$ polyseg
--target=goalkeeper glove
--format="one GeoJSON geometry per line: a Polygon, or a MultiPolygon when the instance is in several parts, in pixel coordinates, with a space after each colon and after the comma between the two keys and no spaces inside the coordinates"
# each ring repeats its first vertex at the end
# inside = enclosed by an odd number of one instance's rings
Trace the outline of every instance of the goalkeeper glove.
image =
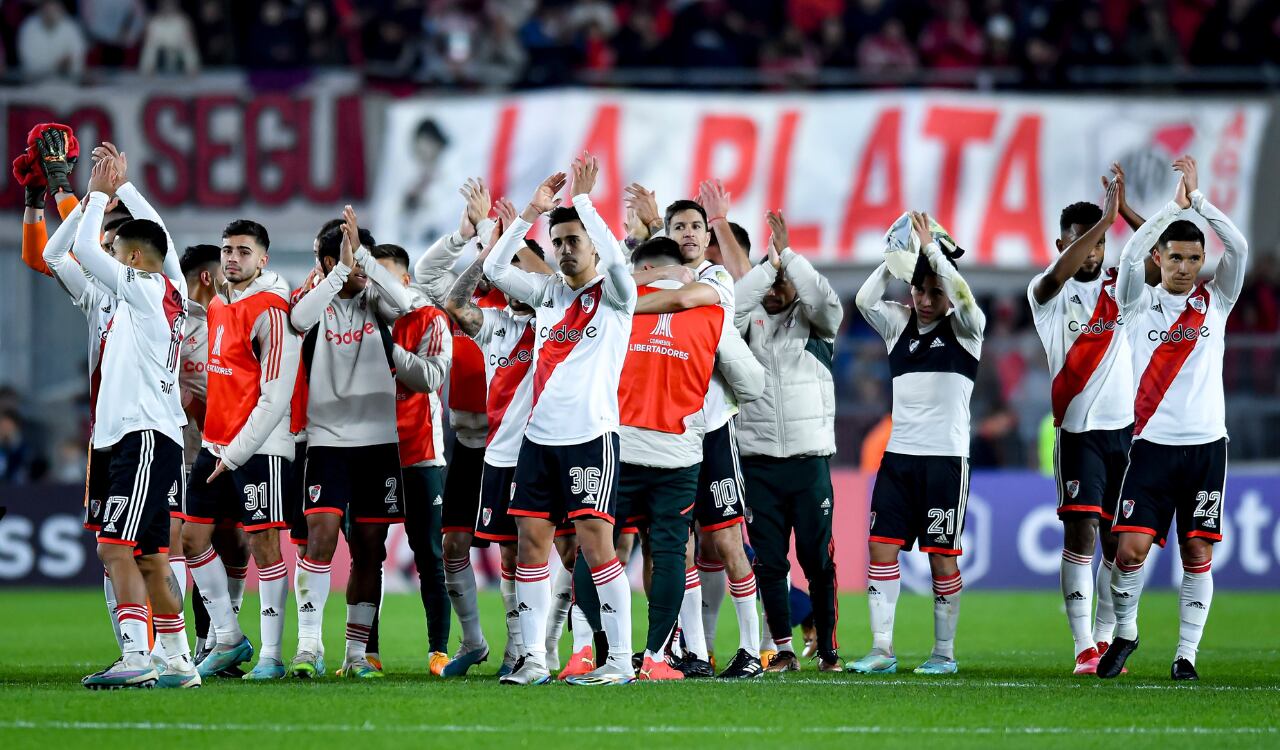
{"type": "Polygon", "coordinates": [[[50,127],[44,130],[36,140],[36,145],[40,159],[40,165],[45,175],[49,193],[54,196],[58,191],[73,193],[69,178],[74,167],[76,159],[67,155],[67,140],[65,134],[59,129],[50,127]]]}

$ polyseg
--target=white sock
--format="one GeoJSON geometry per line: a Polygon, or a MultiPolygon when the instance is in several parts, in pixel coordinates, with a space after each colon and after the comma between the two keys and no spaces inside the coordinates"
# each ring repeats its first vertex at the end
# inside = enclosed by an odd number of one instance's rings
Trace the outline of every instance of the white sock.
{"type": "Polygon", "coordinates": [[[517,565],[515,582],[516,606],[520,626],[522,650],[529,660],[539,665],[545,666],[547,615],[551,605],[551,590],[549,566],[545,564],[537,566],[529,566],[517,565]]]}
{"type": "Polygon", "coordinates": [[[507,646],[506,651],[514,651],[517,656],[523,655],[523,640],[516,593],[515,569],[502,568],[501,573],[500,591],[503,599],[507,629],[507,646]]]}
{"type": "Polygon", "coordinates": [[[185,671],[191,668],[190,652],[185,632],[184,614],[180,612],[172,615],[154,614],[153,618],[158,642],[163,650],[163,655],[166,662],[185,671]]]}
{"type": "Polygon", "coordinates": [[[269,658],[282,661],[282,641],[289,584],[287,576],[287,568],[282,560],[274,565],[259,569],[260,619],[261,643],[260,658],[269,658]]]}
{"type": "Polygon", "coordinates": [[[349,663],[356,660],[363,659],[366,655],[367,644],[375,616],[377,612],[377,604],[369,602],[361,602],[347,605],[346,638],[346,648],[345,661],[349,663]]]}
{"type": "Polygon", "coordinates": [[[934,604],[935,642],[933,654],[954,660],[954,641],[957,628],[963,582],[959,571],[951,576],[933,579],[934,604]]]}
{"type": "Polygon", "coordinates": [[[1179,639],[1175,659],[1184,658],[1194,666],[1199,645],[1212,601],[1213,593],[1213,582],[1210,562],[1197,566],[1185,566],[1180,591],[1180,612],[1179,639]]]}
{"type": "Polygon", "coordinates": [[[889,655],[894,655],[893,638],[896,609],[901,589],[900,565],[896,562],[884,564],[870,563],[868,569],[868,600],[870,615],[870,626],[873,638],[872,648],[889,655]]]}
{"type": "Polygon", "coordinates": [[[699,558],[696,562],[702,587],[703,609],[702,613],[704,638],[707,644],[713,646],[716,640],[718,618],[726,595],[727,585],[727,576],[724,563],[708,561],[699,558]]]}
{"type": "Polygon", "coordinates": [[[767,621],[764,614],[762,600],[757,599],[757,608],[761,625],[761,634],[760,648],[761,652],[770,651],[778,652],[778,645],[773,639],[772,635],[767,625],[767,621]]]}
{"type": "Polygon", "coordinates": [[[552,566],[552,604],[548,617],[546,643],[547,653],[556,652],[572,602],[573,571],[559,564],[552,566]]]}
{"type": "Polygon", "coordinates": [[[330,589],[331,575],[329,562],[320,563],[305,557],[298,560],[295,576],[295,592],[298,614],[298,651],[307,651],[322,655],[322,628],[324,611],[330,589]]]}
{"type": "Polygon", "coordinates": [[[203,552],[186,558],[192,576],[198,586],[202,599],[209,614],[211,630],[216,630],[218,643],[229,647],[239,643],[243,637],[228,591],[228,577],[222,562],[212,546],[203,552]]]}
{"type": "Polygon", "coordinates": [[[226,566],[226,573],[228,580],[228,592],[233,611],[238,616],[242,606],[248,570],[247,566],[226,566]]]}
{"type": "Polygon", "coordinates": [[[187,562],[185,557],[181,556],[171,556],[169,559],[171,570],[177,582],[180,605],[185,603],[185,596],[187,581],[187,562]]]}
{"type": "Polygon", "coordinates": [[[1092,606],[1094,577],[1091,556],[1083,555],[1064,549],[1062,553],[1060,578],[1061,588],[1070,629],[1074,642],[1074,654],[1078,655],[1087,649],[1095,647],[1090,621],[1093,607],[1092,606]]]}
{"type": "Polygon", "coordinates": [[[477,586],[469,555],[457,559],[445,558],[444,563],[446,588],[462,630],[462,647],[467,651],[480,648],[485,641],[481,626],[477,600],[477,586]]]}
{"type": "Polygon", "coordinates": [[[629,584],[621,565],[616,557],[611,561],[591,570],[592,578],[597,590],[600,603],[600,619],[609,644],[608,662],[628,670],[631,666],[632,645],[631,601],[629,584]]]}
{"type": "Polygon", "coordinates": [[[753,572],[749,572],[746,577],[738,581],[729,580],[728,584],[733,601],[739,629],[739,648],[744,649],[751,655],[758,658],[759,654],[757,646],[759,642],[759,621],[756,616],[755,605],[757,594],[757,583],[753,572]]]}
{"type": "Polygon", "coordinates": [[[683,633],[685,650],[699,659],[707,661],[709,656],[704,631],[704,606],[702,596],[701,576],[697,567],[687,568],[685,590],[680,610],[679,623],[683,633]]]}
{"type": "Polygon", "coordinates": [[[1115,612],[1110,584],[1113,570],[1113,562],[1103,558],[1097,572],[1095,588],[1097,601],[1092,639],[1096,643],[1110,643],[1113,639],[1116,625],[1115,612]]]}
{"type": "Polygon", "coordinates": [[[108,573],[104,569],[103,588],[105,603],[108,611],[109,619],[118,647],[122,647],[121,633],[117,616],[117,601],[113,585],[108,573]]]}
{"type": "Polygon", "coordinates": [[[121,646],[122,654],[125,658],[136,662],[138,656],[146,657],[148,646],[147,621],[147,611],[145,605],[128,603],[119,603],[116,608],[115,615],[121,635],[121,646]]]}
{"type": "Polygon", "coordinates": [[[576,654],[584,648],[594,647],[594,634],[587,619],[579,606],[575,603],[571,608],[571,612],[573,651],[576,654]]]}
{"type": "Polygon", "coordinates": [[[1110,583],[1116,621],[1114,637],[1136,640],[1138,636],[1137,618],[1139,601],[1144,583],[1142,562],[1130,567],[1116,561],[1110,583]]]}

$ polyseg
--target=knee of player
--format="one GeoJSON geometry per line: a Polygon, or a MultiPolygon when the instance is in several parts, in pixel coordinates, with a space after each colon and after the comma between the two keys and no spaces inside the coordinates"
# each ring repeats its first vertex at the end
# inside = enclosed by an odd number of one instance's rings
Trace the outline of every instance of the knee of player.
{"type": "Polygon", "coordinates": [[[929,560],[931,572],[934,577],[953,575],[959,571],[958,562],[958,558],[953,555],[947,555],[935,553],[929,553],[929,560]]]}
{"type": "Polygon", "coordinates": [[[97,546],[97,553],[100,561],[106,565],[116,562],[133,558],[133,548],[127,545],[106,543],[100,542],[97,546]]]}
{"type": "Polygon", "coordinates": [[[1213,546],[1208,542],[1202,539],[1192,538],[1183,543],[1180,550],[1182,563],[1185,568],[1201,568],[1211,563],[1213,546]]]}
{"type": "Polygon", "coordinates": [[[202,554],[211,546],[212,526],[207,524],[187,523],[183,525],[180,535],[182,547],[187,555],[192,556],[202,554]]]}
{"type": "Polygon", "coordinates": [[[267,529],[250,535],[250,546],[255,562],[260,568],[267,565],[274,565],[282,560],[282,555],[280,549],[278,529],[267,529]]]}
{"type": "Polygon", "coordinates": [[[1144,544],[1142,539],[1122,538],[1118,544],[1114,561],[1121,566],[1130,567],[1143,564],[1149,552],[1150,542],[1144,544]]]}
{"type": "Polygon", "coordinates": [[[458,558],[469,555],[470,547],[470,540],[468,535],[457,532],[449,532],[443,535],[443,549],[444,555],[448,558],[458,558]]]}
{"type": "Polygon", "coordinates": [[[1064,526],[1064,547],[1074,553],[1092,555],[1096,544],[1098,523],[1093,519],[1080,519],[1066,522],[1064,526]]]}

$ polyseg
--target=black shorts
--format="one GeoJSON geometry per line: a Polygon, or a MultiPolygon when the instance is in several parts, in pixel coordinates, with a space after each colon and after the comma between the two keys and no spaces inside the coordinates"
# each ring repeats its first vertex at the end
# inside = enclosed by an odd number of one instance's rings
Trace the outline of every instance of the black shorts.
{"type": "Polygon", "coordinates": [[[279,529],[288,527],[285,508],[286,496],[290,488],[291,462],[277,456],[255,454],[239,468],[223,472],[211,483],[207,481],[219,461],[208,449],[202,448],[197,454],[191,469],[185,505],[178,517],[188,522],[208,524],[230,521],[250,532],[274,528],[279,529]]]}
{"type": "Polygon", "coordinates": [[[617,433],[610,432],[584,443],[569,445],[542,445],[524,438],[520,450],[515,475],[515,490],[508,511],[511,515],[541,518],[558,525],[562,522],[598,518],[614,523],[618,483],[617,460],[619,441],[617,433]]]}
{"type": "Polygon", "coordinates": [[[953,456],[918,456],[885,452],[874,485],[871,504],[869,541],[896,545],[909,550],[914,542],[922,552],[957,556],[962,553],[961,544],[969,486],[969,467],[967,459],[953,456]]]}
{"type": "Polygon", "coordinates": [[[306,497],[305,480],[305,469],[307,445],[306,441],[295,442],[294,460],[291,464],[289,482],[286,492],[285,513],[289,531],[289,539],[293,544],[301,546],[307,544],[308,534],[306,518],[303,512],[306,497]]]}
{"type": "Polygon", "coordinates": [[[397,443],[350,447],[308,446],[305,470],[306,495],[304,514],[326,513],[349,516],[348,521],[362,523],[402,523],[404,519],[404,491],[397,443]]]}
{"type": "Polygon", "coordinates": [[[96,532],[102,529],[102,517],[110,485],[111,450],[89,450],[86,483],[85,518],[83,525],[85,529],[96,532]]]}
{"type": "Polygon", "coordinates": [[[1222,540],[1227,460],[1227,438],[1212,443],[1180,446],[1162,445],[1139,439],[1132,442],[1129,467],[1124,479],[1119,502],[1115,505],[1113,532],[1143,533],[1154,537],[1164,547],[1171,522],[1176,519],[1179,543],[1197,537],[1215,543],[1222,540]]]}
{"type": "Polygon", "coordinates": [[[110,449],[109,484],[102,514],[102,528],[98,533],[98,542],[125,545],[135,548],[135,554],[145,555],[168,552],[170,536],[169,498],[178,496],[182,479],[183,449],[181,445],[156,430],[143,430],[127,434],[110,449]]]}
{"type": "Polygon", "coordinates": [[[515,519],[507,513],[514,490],[515,467],[498,467],[484,463],[479,513],[475,521],[474,530],[476,538],[484,541],[502,543],[515,543],[518,537],[515,519]]]}
{"type": "Polygon", "coordinates": [[[481,448],[470,448],[460,443],[455,436],[452,444],[451,459],[445,478],[444,493],[444,503],[442,511],[442,528],[445,533],[453,532],[474,533],[482,489],[482,478],[485,450],[481,448]]]}
{"type": "Polygon", "coordinates": [[[722,427],[705,435],[703,439],[703,459],[699,473],[694,518],[703,533],[744,523],[745,494],[738,455],[734,425],[732,419],[722,427]]]}
{"type": "Polygon", "coordinates": [[[1121,485],[1128,465],[1128,455],[1132,440],[1132,425],[1113,430],[1095,430],[1079,433],[1058,429],[1055,437],[1054,467],[1058,501],[1057,512],[1061,519],[1101,519],[1105,524],[1113,520],[1111,512],[1119,498],[1121,485]]]}

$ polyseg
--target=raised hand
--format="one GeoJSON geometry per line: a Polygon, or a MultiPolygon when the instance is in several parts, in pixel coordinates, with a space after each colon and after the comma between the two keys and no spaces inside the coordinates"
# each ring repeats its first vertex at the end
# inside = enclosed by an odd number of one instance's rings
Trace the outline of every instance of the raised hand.
{"type": "Polygon", "coordinates": [[[639,183],[633,183],[624,189],[624,203],[628,209],[634,211],[638,220],[652,234],[654,227],[663,223],[656,200],[656,193],[649,190],[639,183]]]}
{"type": "Polygon", "coordinates": [[[931,223],[927,213],[911,211],[910,213],[913,229],[917,237],[921,250],[928,244],[933,241],[931,229],[931,223]]]}
{"type": "Polygon", "coordinates": [[[572,195],[589,194],[593,189],[598,176],[599,168],[599,160],[586,151],[579,157],[575,158],[571,168],[573,184],[573,190],[572,195]]]}
{"type": "Polygon", "coordinates": [[[459,190],[465,201],[465,207],[460,221],[459,234],[464,240],[468,240],[475,236],[478,225],[487,217],[491,207],[491,200],[489,190],[481,178],[469,178],[459,190]]]}
{"type": "Polygon", "coordinates": [[[128,165],[126,156],[114,144],[104,141],[101,145],[94,148],[93,155],[94,159],[110,161],[112,165],[112,171],[115,176],[113,191],[128,181],[127,173],[128,165]]]}
{"type": "Polygon", "coordinates": [[[511,226],[517,216],[517,212],[513,203],[504,197],[495,202],[493,207],[498,220],[498,225],[495,229],[495,232],[492,244],[496,243],[497,239],[506,228],[511,226]]]}
{"type": "Polygon", "coordinates": [[[529,203],[522,214],[522,218],[531,223],[537,220],[538,216],[548,212],[559,206],[561,201],[556,196],[566,184],[567,176],[565,172],[557,172],[547,178],[539,185],[529,203]]]}
{"type": "Polygon", "coordinates": [[[50,127],[42,131],[36,141],[36,145],[40,158],[40,166],[45,176],[49,194],[61,192],[72,193],[69,176],[74,166],[74,159],[67,157],[67,145],[66,135],[61,129],[50,127]]]}
{"type": "Polygon", "coordinates": [[[726,192],[721,181],[717,180],[705,180],[700,184],[698,201],[707,213],[709,224],[720,219],[726,219],[730,208],[730,194],[726,192]]]}
{"type": "MultiPolygon", "coordinates": [[[[1120,205],[1120,197],[1123,191],[1123,183],[1120,177],[1112,180],[1106,186],[1106,192],[1102,208],[1103,218],[1106,222],[1108,226],[1114,223],[1119,215],[1120,205]]],[[[1107,183],[1104,176],[1104,184],[1107,183]]]]}
{"type": "Polygon", "coordinates": [[[768,211],[766,217],[771,236],[771,240],[768,247],[770,262],[777,267],[781,266],[780,255],[783,250],[789,247],[789,235],[785,219],[780,211],[768,211]]]}
{"type": "Polygon", "coordinates": [[[100,159],[95,162],[91,171],[88,186],[89,193],[100,192],[109,196],[114,193],[114,183],[115,175],[113,169],[113,161],[106,159],[100,159]]]}
{"type": "Polygon", "coordinates": [[[1176,160],[1173,165],[1175,169],[1182,174],[1182,179],[1188,196],[1198,189],[1198,170],[1196,160],[1188,154],[1176,160]]]}
{"type": "Polygon", "coordinates": [[[355,212],[351,205],[346,205],[343,211],[342,240],[339,261],[349,268],[354,268],[355,264],[354,257],[356,249],[359,245],[359,235],[355,212]]]}

